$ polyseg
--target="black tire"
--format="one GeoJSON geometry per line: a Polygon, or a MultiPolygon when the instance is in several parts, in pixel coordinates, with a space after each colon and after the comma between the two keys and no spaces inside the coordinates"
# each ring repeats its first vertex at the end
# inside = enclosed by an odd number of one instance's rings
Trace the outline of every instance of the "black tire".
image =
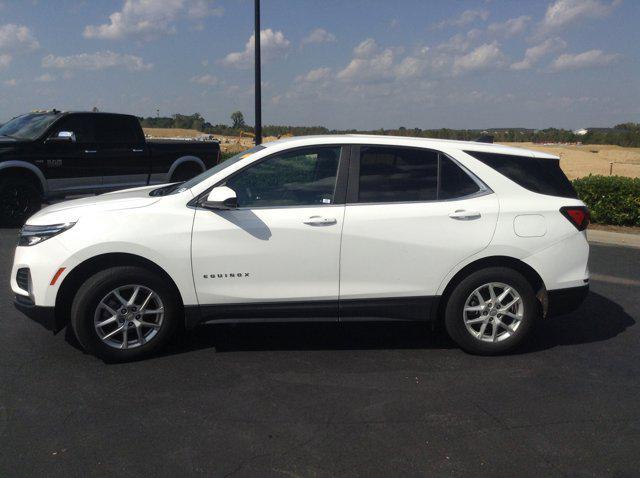
{"type": "Polygon", "coordinates": [[[197,165],[193,163],[186,163],[186,164],[179,166],[173,174],[170,182],[183,182],[191,179],[201,173],[202,173],[202,169],[197,165]]]}
{"type": "MultiPolygon", "coordinates": [[[[446,305],[445,314],[445,326],[450,337],[465,351],[473,354],[484,355],[494,355],[507,353],[513,350],[529,336],[539,316],[539,306],[532,286],[523,275],[513,269],[502,267],[493,267],[473,272],[458,284],[450,295],[446,305]],[[507,316],[497,315],[491,316],[499,312],[491,308],[482,312],[471,312],[470,319],[483,320],[477,325],[472,325],[472,330],[477,330],[477,334],[490,334],[496,326],[496,337],[504,336],[500,341],[484,341],[472,334],[465,323],[464,314],[465,304],[473,292],[484,285],[490,283],[498,283],[505,284],[513,288],[520,297],[523,309],[521,319],[514,331],[510,332],[504,329],[502,325],[494,325],[500,321],[505,321],[509,326],[515,324],[514,319],[507,316]],[[479,330],[484,321],[487,321],[486,329],[479,330]]],[[[505,289],[496,289],[500,291],[505,289]]]]}
{"type": "MultiPolygon", "coordinates": [[[[86,351],[108,362],[121,362],[139,359],[158,353],[173,336],[183,316],[181,305],[176,293],[158,274],[138,266],[119,266],[100,271],[88,279],[79,289],[73,301],[71,309],[71,326],[79,342],[86,351]],[[100,303],[111,291],[129,285],[140,285],[156,293],[163,305],[164,314],[161,323],[153,337],[147,341],[132,348],[122,349],[115,348],[101,340],[94,324],[94,317],[100,303]]],[[[118,315],[118,321],[124,320],[124,324],[132,325],[133,316],[129,310],[129,315],[122,317],[118,315]]],[[[131,328],[131,335],[137,343],[136,329],[131,328]]],[[[124,343],[123,334],[115,334],[115,338],[121,337],[124,343]]],[[[120,321],[113,326],[120,327],[120,321]]],[[[144,328],[147,332],[152,328],[144,328]]]]}
{"type": "Polygon", "coordinates": [[[0,227],[20,227],[25,223],[28,218],[40,209],[42,201],[42,195],[36,184],[28,178],[18,175],[10,175],[0,178],[0,227]]]}

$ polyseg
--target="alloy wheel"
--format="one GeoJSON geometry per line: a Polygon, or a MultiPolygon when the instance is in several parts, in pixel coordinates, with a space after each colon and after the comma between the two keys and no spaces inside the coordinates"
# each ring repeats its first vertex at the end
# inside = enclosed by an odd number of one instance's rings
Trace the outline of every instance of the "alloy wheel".
{"type": "Polygon", "coordinates": [[[96,309],[94,315],[94,328],[101,341],[110,347],[123,350],[139,347],[149,342],[156,336],[162,325],[164,317],[164,306],[160,297],[156,292],[145,286],[134,284],[116,288],[103,297],[96,309]]]}
{"type": "Polygon", "coordinates": [[[467,331],[476,339],[485,342],[499,342],[509,338],[515,333],[522,323],[524,311],[524,306],[522,298],[516,289],[508,284],[497,282],[491,282],[480,286],[471,293],[465,302],[463,313],[463,318],[467,331]]]}

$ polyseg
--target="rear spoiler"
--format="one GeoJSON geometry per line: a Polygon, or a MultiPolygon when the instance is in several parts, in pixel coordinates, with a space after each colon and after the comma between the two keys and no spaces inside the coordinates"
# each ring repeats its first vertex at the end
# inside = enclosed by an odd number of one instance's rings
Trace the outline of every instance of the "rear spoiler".
{"type": "Polygon", "coordinates": [[[486,135],[481,135],[481,136],[474,140],[474,142],[487,143],[494,143],[494,137],[493,135],[485,134],[486,135]]]}

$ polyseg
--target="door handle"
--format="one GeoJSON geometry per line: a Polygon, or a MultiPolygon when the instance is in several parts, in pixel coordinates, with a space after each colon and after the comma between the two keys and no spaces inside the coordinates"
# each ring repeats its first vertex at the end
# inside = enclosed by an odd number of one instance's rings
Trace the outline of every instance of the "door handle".
{"type": "Polygon", "coordinates": [[[479,219],[481,216],[480,212],[474,211],[461,210],[457,210],[449,214],[450,218],[458,220],[470,220],[479,219]]]}
{"type": "Polygon", "coordinates": [[[89,154],[93,154],[97,153],[97,150],[84,150],[84,153],[89,154]]]}
{"type": "Polygon", "coordinates": [[[314,226],[327,225],[331,225],[336,223],[338,221],[334,218],[330,217],[314,216],[312,216],[302,221],[305,224],[314,226]]]}
{"type": "Polygon", "coordinates": [[[132,152],[139,153],[145,151],[142,149],[138,149],[134,148],[133,150],[132,148],[132,152]]]}

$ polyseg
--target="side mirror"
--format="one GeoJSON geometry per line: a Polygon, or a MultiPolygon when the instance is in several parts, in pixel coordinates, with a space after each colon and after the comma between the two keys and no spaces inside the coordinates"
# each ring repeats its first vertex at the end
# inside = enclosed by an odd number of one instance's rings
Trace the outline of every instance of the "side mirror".
{"type": "Polygon", "coordinates": [[[59,131],[56,135],[49,137],[46,141],[46,143],[53,143],[57,144],[64,143],[76,143],[76,138],[75,133],[70,131],[59,131]]]}
{"type": "Polygon", "coordinates": [[[203,204],[202,204],[204,208],[216,210],[225,210],[234,209],[238,206],[236,193],[231,188],[224,186],[220,186],[212,189],[203,204]]]}

